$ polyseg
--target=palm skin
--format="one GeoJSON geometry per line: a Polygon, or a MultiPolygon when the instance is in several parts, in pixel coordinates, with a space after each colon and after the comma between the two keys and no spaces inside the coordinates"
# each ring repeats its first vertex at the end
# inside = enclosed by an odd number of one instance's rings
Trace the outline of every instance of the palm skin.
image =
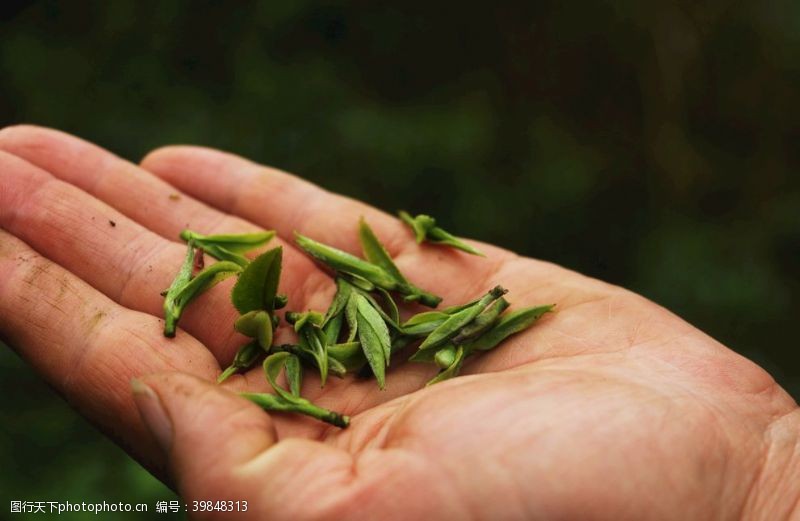
{"type": "MultiPolygon", "coordinates": [[[[155,473],[175,486],[186,500],[247,500],[248,512],[234,514],[240,519],[418,519],[780,519],[800,516],[800,415],[796,404],[764,371],[660,307],[632,293],[554,266],[486,245],[487,259],[414,243],[410,231],[393,218],[357,202],[328,193],[298,179],[224,153],[192,147],[169,147],[152,153],[137,167],[74,137],[37,127],[10,127],[0,137],[0,334],[77,408],[155,473]],[[231,329],[235,313],[228,300],[230,280],[204,295],[186,312],[175,340],[161,336],[161,290],[168,285],[184,253],[176,237],[187,224],[201,233],[243,232],[270,227],[287,241],[294,229],[357,254],[356,222],[364,214],[412,282],[445,297],[444,306],[464,302],[501,283],[510,290],[508,298],[516,307],[556,302],[559,310],[491,352],[469,358],[459,378],[423,389],[435,367],[394,361],[383,392],[371,380],[331,379],[324,389],[309,371],[302,394],[317,404],[352,415],[352,426],[343,431],[297,415],[267,414],[227,390],[268,391],[260,368],[217,386],[211,383],[244,339],[231,329]]],[[[285,265],[280,290],[289,294],[289,310],[325,309],[334,290],[330,276],[285,241],[285,265]]],[[[196,517],[226,516],[209,511],[196,517]]]]}

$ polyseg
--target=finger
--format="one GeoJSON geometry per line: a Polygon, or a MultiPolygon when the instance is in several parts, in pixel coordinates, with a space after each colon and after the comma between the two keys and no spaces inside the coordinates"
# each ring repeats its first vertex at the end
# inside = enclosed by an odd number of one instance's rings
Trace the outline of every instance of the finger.
{"type": "Polygon", "coordinates": [[[360,253],[357,230],[359,217],[364,216],[403,272],[407,274],[412,282],[426,288],[434,288],[453,302],[487,290],[493,283],[487,280],[513,255],[504,250],[483,244],[477,246],[487,253],[487,258],[480,258],[438,246],[416,244],[410,231],[397,219],[377,209],[349,198],[329,192],[289,174],[259,165],[234,155],[201,147],[173,146],[154,150],[143,159],[142,166],[182,190],[224,211],[238,215],[259,225],[272,227],[287,240],[296,231],[352,253],[360,253]]]}
{"type": "Polygon", "coordinates": [[[278,170],[262,166],[235,155],[201,147],[187,146],[170,146],[152,151],[142,160],[141,165],[174,186],[223,211],[243,217],[259,224],[269,221],[282,237],[291,238],[295,230],[312,236],[328,238],[333,245],[351,251],[358,251],[358,243],[353,233],[358,217],[363,215],[386,242],[391,253],[399,252],[408,234],[399,221],[379,210],[355,200],[328,192],[309,182],[278,170]]]}
{"type": "MultiPolygon", "coordinates": [[[[262,229],[245,220],[210,207],[193,198],[181,193],[174,187],[147,171],[89,142],[56,130],[34,126],[20,125],[0,130],[0,149],[15,155],[104,202],[133,221],[169,240],[177,240],[181,230],[189,228],[204,234],[227,233],[246,233],[262,229]]],[[[301,286],[313,289],[325,285],[324,274],[308,259],[291,245],[278,238],[257,252],[279,245],[284,247],[285,284],[289,289],[301,286]]],[[[309,304],[301,300],[294,302],[302,307],[309,304]]]]}
{"type": "MultiPolygon", "coordinates": [[[[0,151],[0,169],[3,173],[3,188],[0,192],[0,226],[21,238],[35,249],[77,275],[112,299],[127,307],[161,317],[163,313],[161,291],[169,286],[185,255],[186,247],[161,237],[72,185],[54,178],[48,173],[15,156],[0,151]]],[[[196,305],[189,307],[180,326],[206,344],[225,363],[246,339],[234,331],[232,325],[237,315],[231,304],[229,294],[233,279],[202,295],[196,305]],[[206,313],[205,309],[214,309],[215,313],[206,313]]],[[[288,265],[281,283],[281,290],[288,293],[293,302],[308,302],[322,283],[330,285],[325,275],[314,268],[298,254],[295,258],[303,267],[288,265]]]]}
{"type": "MultiPolygon", "coordinates": [[[[134,394],[142,419],[149,429],[153,437],[168,457],[171,472],[182,495],[187,498],[201,498],[205,500],[240,500],[248,497],[249,489],[257,489],[241,482],[242,468],[276,444],[277,435],[270,416],[255,405],[222,388],[188,375],[179,373],[167,373],[148,376],[133,383],[134,394]]],[[[263,474],[270,479],[258,479],[257,484],[263,490],[276,487],[292,469],[283,468],[275,462],[273,471],[263,474]]],[[[321,452],[336,452],[345,465],[352,464],[351,458],[344,452],[326,448],[320,443],[309,442],[303,457],[312,462],[321,452]]],[[[281,453],[280,447],[272,452],[281,453]]]]}
{"type": "Polygon", "coordinates": [[[135,401],[142,419],[152,436],[169,460],[172,473],[180,489],[196,485],[198,481],[222,481],[224,475],[233,467],[248,461],[275,443],[277,436],[270,417],[253,404],[220,387],[188,375],[180,373],[166,373],[146,377],[132,382],[135,401]]]}
{"type": "MultiPolygon", "coordinates": [[[[464,517],[465,511],[455,506],[450,488],[433,484],[420,490],[417,484],[431,481],[425,477],[431,470],[425,460],[403,450],[364,450],[362,441],[355,442],[361,452],[356,459],[349,451],[322,442],[291,438],[277,442],[270,417],[252,404],[220,388],[188,375],[174,373],[148,376],[133,385],[142,418],[169,455],[170,466],[182,496],[189,500],[238,501],[241,509],[243,499],[247,504],[247,513],[254,519],[349,519],[365,517],[364,512],[403,512],[404,518],[419,518],[432,514],[436,518],[464,517]],[[408,491],[399,500],[398,490],[408,491]]],[[[374,426],[365,428],[363,438],[375,435],[374,426]]]]}
{"type": "Polygon", "coordinates": [[[0,334],[41,376],[76,408],[150,467],[155,469],[160,458],[157,447],[147,441],[129,392],[129,382],[132,377],[154,372],[179,369],[205,378],[213,378],[220,368],[211,354],[200,343],[186,334],[168,342],[160,335],[160,326],[154,317],[127,309],[115,303],[63,268],[38,254],[20,240],[0,229],[0,320],[0,334]]]}
{"type": "Polygon", "coordinates": [[[183,195],[174,187],[148,172],[92,143],[53,129],[24,125],[0,129],[0,149],[21,158],[102,201],[141,225],[170,240],[177,240],[181,230],[189,226],[207,233],[220,229],[239,233],[257,230],[254,225],[214,209],[190,197],[183,195]]]}

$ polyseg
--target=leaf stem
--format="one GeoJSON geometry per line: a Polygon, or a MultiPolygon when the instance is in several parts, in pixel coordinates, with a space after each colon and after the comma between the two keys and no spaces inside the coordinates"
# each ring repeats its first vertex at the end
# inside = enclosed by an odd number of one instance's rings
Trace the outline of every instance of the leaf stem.
{"type": "Polygon", "coordinates": [[[231,365],[222,372],[217,379],[218,384],[223,382],[238,371],[240,368],[234,365],[231,365]]]}
{"type": "Polygon", "coordinates": [[[315,405],[305,399],[297,398],[295,401],[291,402],[279,396],[267,393],[240,393],[240,395],[258,405],[267,411],[292,412],[303,414],[333,425],[342,428],[349,427],[350,417],[315,405]]]}

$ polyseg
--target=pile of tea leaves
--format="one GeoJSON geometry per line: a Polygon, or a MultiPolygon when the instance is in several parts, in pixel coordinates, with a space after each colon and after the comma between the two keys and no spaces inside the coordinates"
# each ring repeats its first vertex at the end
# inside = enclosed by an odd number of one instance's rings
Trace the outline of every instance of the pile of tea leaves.
{"type": "MultiPolygon", "coordinates": [[[[188,243],[187,254],[172,284],[164,293],[164,336],[174,337],[179,319],[187,305],[200,294],[228,277],[237,277],[230,298],[239,315],[233,325],[234,329],[251,340],[240,347],[231,364],[218,377],[220,383],[236,373],[249,370],[263,359],[263,371],[274,393],[240,393],[266,410],[304,414],[343,428],[349,424],[349,417],[317,406],[300,396],[304,369],[318,371],[323,388],[329,376],[341,378],[350,373],[362,378],[374,378],[380,390],[386,387],[386,373],[392,361],[411,351],[410,361],[437,365],[440,372],[426,384],[431,385],[457,376],[466,358],[495,348],[507,338],[531,326],[555,305],[544,305],[508,311],[507,290],[497,285],[470,302],[437,310],[421,312],[403,320],[398,303],[416,303],[434,309],[442,298],[412,284],[402,273],[366,221],[362,217],[358,232],[363,254],[361,258],[299,234],[295,238],[296,245],[333,272],[337,290],[327,310],[285,311],[284,320],[296,333],[297,343],[277,344],[273,341],[280,320],[278,312],[289,304],[286,295],[278,293],[282,262],[282,247],[273,248],[251,260],[245,254],[268,243],[276,234],[272,231],[231,235],[204,235],[185,229],[179,236],[188,243]],[[288,390],[276,381],[282,370],[285,374],[288,390]],[[205,253],[219,261],[207,266],[203,261],[205,253]]],[[[478,250],[438,227],[434,219],[425,215],[413,217],[402,211],[401,217],[413,230],[418,242],[427,241],[482,256],[478,250]]]]}

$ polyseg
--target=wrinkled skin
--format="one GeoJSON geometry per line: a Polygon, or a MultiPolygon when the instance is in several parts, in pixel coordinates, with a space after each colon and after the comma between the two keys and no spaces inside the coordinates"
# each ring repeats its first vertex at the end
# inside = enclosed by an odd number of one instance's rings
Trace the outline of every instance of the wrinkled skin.
{"type": "MultiPolygon", "coordinates": [[[[328,192],[292,176],[222,152],[184,145],[155,150],[137,166],[67,134],[35,127],[11,127],[0,131],[0,335],[79,411],[189,500],[248,500],[248,511],[235,519],[366,519],[378,516],[387,519],[785,519],[800,516],[800,416],[796,403],[761,369],[657,305],[630,292],[552,265],[477,242],[488,258],[475,257],[436,246],[416,245],[410,231],[394,218],[368,206],[328,192]],[[231,328],[236,315],[229,301],[230,279],[191,305],[174,340],[161,336],[161,290],[169,286],[185,252],[177,234],[187,225],[200,233],[243,232],[275,228],[285,249],[281,290],[289,295],[289,310],[325,309],[335,289],[329,274],[290,245],[293,230],[358,254],[356,225],[363,214],[412,282],[445,297],[445,306],[470,300],[499,282],[510,289],[508,299],[517,306],[557,303],[558,310],[494,351],[468,359],[460,378],[422,389],[436,368],[423,364],[393,362],[382,393],[372,380],[332,379],[323,390],[310,370],[302,391],[310,400],[353,416],[351,427],[343,431],[301,416],[265,413],[231,391],[268,389],[260,368],[218,386],[211,383],[244,340],[231,328]],[[131,378],[140,379],[135,400],[131,390],[131,378]]],[[[291,339],[284,325],[279,337],[291,339]]]]}

